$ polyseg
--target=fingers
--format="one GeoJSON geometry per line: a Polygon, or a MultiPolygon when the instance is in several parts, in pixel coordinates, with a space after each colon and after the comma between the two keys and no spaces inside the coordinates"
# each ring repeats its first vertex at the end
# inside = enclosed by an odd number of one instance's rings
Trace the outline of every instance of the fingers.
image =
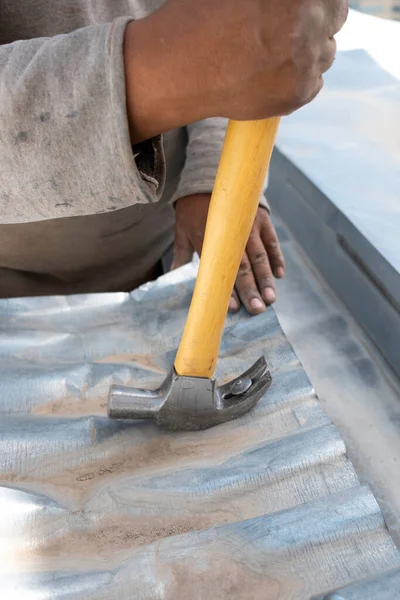
{"type": "MultiPolygon", "coordinates": [[[[317,1],[313,0],[308,2],[308,10],[302,12],[310,27],[314,29],[316,34],[323,34],[331,38],[337,34],[341,30],[347,19],[349,10],[349,6],[348,0],[321,0],[317,1]]],[[[299,5],[299,9],[302,10],[302,9],[299,5]]]]}
{"type": "Polygon", "coordinates": [[[326,14],[329,24],[331,28],[330,33],[331,38],[341,30],[347,19],[349,10],[349,5],[348,0],[335,0],[333,1],[329,0],[325,0],[325,7],[327,7],[326,14]]]}
{"type": "Polygon", "coordinates": [[[337,48],[334,37],[341,29],[346,20],[348,12],[348,4],[347,0],[320,0],[320,2],[315,2],[308,12],[309,26],[309,30],[312,31],[315,38],[320,40],[319,44],[309,48],[312,52],[317,51],[318,53],[316,65],[320,75],[328,71],[331,67],[335,59],[337,48]]]}
{"type": "Polygon", "coordinates": [[[274,276],[278,279],[283,278],[286,270],[284,257],[283,256],[275,229],[269,217],[264,220],[260,230],[260,236],[264,247],[268,255],[268,259],[274,276]]]}
{"type": "Polygon", "coordinates": [[[326,41],[324,51],[320,57],[320,62],[319,62],[321,73],[326,73],[331,67],[335,60],[337,50],[337,46],[335,38],[331,38],[326,41]]]}
{"type": "MultiPolygon", "coordinates": [[[[247,253],[257,287],[264,303],[270,305],[276,301],[276,293],[275,282],[271,266],[270,258],[266,247],[258,232],[254,232],[250,237],[247,247],[247,253]]],[[[276,249],[273,241],[269,241],[270,248],[272,248],[276,256],[276,249]]]]}
{"type": "Polygon", "coordinates": [[[247,245],[237,276],[235,289],[232,294],[229,306],[230,312],[237,312],[242,304],[250,314],[256,315],[264,312],[265,306],[275,302],[276,296],[275,278],[282,278],[285,274],[285,263],[275,229],[270,219],[268,212],[260,208],[247,245]]]}
{"type": "Polygon", "coordinates": [[[237,293],[235,289],[234,288],[229,304],[229,312],[235,313],[239,311],[241,304],[240,300],[237,293]]]}
{"type": "Polygon", "coordinates": [[[260,314],[265,311],[265,304],[259,292],[253,271],[247,252],[245,252],[241,262],[236,282],[236,289],[238,296],[246,309],[249,313],[255,315],[260,314]]]}

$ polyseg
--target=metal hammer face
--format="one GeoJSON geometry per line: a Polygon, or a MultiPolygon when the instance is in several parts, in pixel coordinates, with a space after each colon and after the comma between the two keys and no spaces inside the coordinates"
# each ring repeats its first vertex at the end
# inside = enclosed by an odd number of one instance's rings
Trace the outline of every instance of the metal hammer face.
{"type": "Polygon", "coordinates": [[[173,369],[159,389],[154,391],[118,386],[112,386],[110,391],[108,407],[108,416],[113,419],[152,419],[160,426],[172,430],[183,430],[192,431],[206,429],[231,420],[244,414],[256,405],[271,384],[272,379],[263,356],[245,373],[240,377],[225,385],[217,387],[215,379],[180,376],[173,369]]]}

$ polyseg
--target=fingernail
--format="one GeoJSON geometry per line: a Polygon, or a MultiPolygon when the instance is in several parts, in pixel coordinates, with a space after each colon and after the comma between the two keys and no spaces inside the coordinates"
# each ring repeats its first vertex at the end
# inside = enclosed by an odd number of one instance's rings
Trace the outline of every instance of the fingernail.
{"type": "Polygon", "coordinates": [[[276,295],[273,289],[271,288],[265,288],[263,296],[266,303],[270,304],[275,302],[276,300],[276,295]]]}
{"type": "Polygon", "coordinates": [[[240,308],[239,307],[237,300],[234,298],[232,296],[229,302],[229,310],[232,311],[236,311],[240,308]]]}
{"type": "Polygon", "coordinates": [[[285,271],[283,267],[279,267],[276,271],[276,274],[277,278],[283,278],[285,274],[285,271]]]}
{"type": "Polygon", "coordinates": [[[258,310],[263,309],[265,308],[264,304],[261,300],[257,298],[253,298],[250,302],[250,307],[254,310],[258,310]]]}

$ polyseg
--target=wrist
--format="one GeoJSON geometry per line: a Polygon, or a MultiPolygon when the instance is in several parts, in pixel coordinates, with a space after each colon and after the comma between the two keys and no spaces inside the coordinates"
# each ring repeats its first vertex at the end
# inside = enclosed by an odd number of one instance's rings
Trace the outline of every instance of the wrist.
{"type": "Polygon", "coordinates": [[[204,204],[208,206],[210,202],[212,194],[210,193],[195,193],[183,196],[182,196],[174,200],[173,206],[176,208],[183,205],[189,207],[199,203],[204,204]]]}
{"type": "Polygon", "coordinates": [[[143,19],[129,23],[126,29],[124,43],[124,53],[127,111],[132,143],[138,143],[168,131],[208,117],[208,108],[202,102],[194,84],[193,70],[186,59],[184,44],[180,44],[178,37],[169,35],[168,23],[163,23],[163,18],[159,15],[162,11],[157,12],[143,19]]]}

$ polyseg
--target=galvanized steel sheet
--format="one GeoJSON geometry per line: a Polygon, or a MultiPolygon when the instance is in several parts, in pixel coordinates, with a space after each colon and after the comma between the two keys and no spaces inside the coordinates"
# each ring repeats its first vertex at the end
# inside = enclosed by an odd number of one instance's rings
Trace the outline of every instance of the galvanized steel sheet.
{"type": "Polygon", "coordinates": [[[106,419],[106,404],[110,383],[157,387],[173,363],[191,297],[195,268],[192,264],[130,294],[118,294],[0,301],[0,411],[1,415],[0,492],[0,580],[4,597],[10,600],[69,599],[112,600],[224,599],[303,600],[398,567],[400,558],[372,493],[359,483],[339,433],[326,416],[303,369],[281,329],[272,308],[255,319],[242,314],[228,317],[220,353],[217,375],[222,382],[244,371],[263,353],[273,373],[273,385],[255,410],[236,421],[199,433],[170,433],[145,422],[116,422],[106,419]]]}

